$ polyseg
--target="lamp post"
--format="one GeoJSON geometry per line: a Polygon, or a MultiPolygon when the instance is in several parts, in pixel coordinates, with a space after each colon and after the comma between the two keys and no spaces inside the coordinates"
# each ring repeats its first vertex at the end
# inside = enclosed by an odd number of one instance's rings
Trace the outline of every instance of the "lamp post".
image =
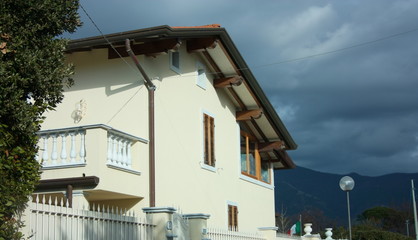
{"type": "Polygon", "coordinates": [[[345,177],[342,177],[339,183],[340,188],[347,193],[347,204],[348,214],[349,232],[349,240],[352,240],[351,225],[350,211],[349,192],[350,191],[354,188],[355,183],[353,179],[352,178],[348,176],[343,176],[345,177]]]}
{"type": "Polygon", "coordinates": [[[418,240],[418,232],[417,234],[418,228],[417,215],[417,211],[415,197],[415,193],[414,180],[412,179],[411,181],[412,195],[413,204],[414,218],[415,234],[415,238],[418,240]]]}

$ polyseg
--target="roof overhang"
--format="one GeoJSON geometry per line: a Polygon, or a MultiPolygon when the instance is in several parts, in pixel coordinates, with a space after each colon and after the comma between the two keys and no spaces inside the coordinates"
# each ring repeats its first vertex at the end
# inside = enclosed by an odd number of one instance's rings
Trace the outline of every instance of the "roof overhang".
{"type": "Polygon", "coordinates": [[[80,39],[70,41],[66,51],[68,53],[83,51],[88,51],[99,48],[107,48],[109,52],[109,57],[127,56],[124,50],[125,39],[132,40],[134,53],[155,56],[175,49],[181,44],[186,43],[189,52],[200,54],[217,74],[215,81],[219,78],[220,88],[224,88],[234,103],[238,111],[262,110],[262,114],[255,117],[251,117],[246,121],[242,121],[246,126],[259,141],[263,143],[282,141],[283,145],[279,148],[274,148],[264,154],[263,159],[272,161],[275,169],[286,169],[296,167],[285,150],[293,150],[298,147],[265,94],[225,29],[218,26],[182,27],[172,27],[164,25],[155,27],[80,39]],[[115,48],[110,48],[110,42],[115,48]]]}

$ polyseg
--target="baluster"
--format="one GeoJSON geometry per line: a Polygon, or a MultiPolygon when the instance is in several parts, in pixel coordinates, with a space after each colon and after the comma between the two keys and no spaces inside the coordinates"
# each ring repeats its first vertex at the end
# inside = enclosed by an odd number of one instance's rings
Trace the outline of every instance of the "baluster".
{"type": "Polygon", "coordinates": [[[66,143],[66,135],[67,135],[66,133],[62,133],[61,136],[62,140],[61,153],[60,158],[61,156],[61,163],[64,164],[66,163],[67,156],[66,143]]]}
{"type": "Polygon", "coordinates": [[[115,135],[113,138],[113,142],[112,161],[114,164],[117,163],[117,156],[118,158],[117,149],[117,138],[115,135]]]}
{"type": "Polygon", "coordinates": [[[52,136],[52,150],[51,157],[52,163],[53,165],[57,165],[58,154],[57,149],[57,135],[55,134],[53,135],[52,136]]]}
{"type": "Polygon", "coordinates": [[[85,157],[86,153],[85,148],[85,132],[83,131],[84,132],[80,132],[81,138],[81,143],[79,157],[80,155],[80,161],[81,163],[85,163],[85,157]]]}
{"type": "Polygon", "coordinates": [[[108,163],[111,163],[112,161],[112,153],[113,143],[113,139],[111,135],[112,134],[108,134],[108,138],[107,151],[107,157],[108,163]]]}
{"type": "Polygon", "coordinates": [[[126,167],[127,165],[128,167],[127,158],[127,152],[126,154],[127,146],[126,148],[127,143],[126,140],[122,140],[124,141],[121,141],[122,147],[121,151],[122,153],[122,165],[126,167]]]}
{"type": "Polygon", "coordinates": [[[123,141],[120,137],[118,140],[118,148],[117,157],[117,161],[119,165],[123,166],[123,158],[122,154],[123,148],[123,141]]]}
{"type": "Polygon", "coordinates": [[[130,169],[132,165],[131,149],[131,141],[129,141],[127,145],[127,165],[130,169]]]}
{"type": "Polygon", "coordinates": [[[71,163],[74,163],[76,159],[76,154],[75,137],[76,132],[75,134],[75,132],[71,132],[70,134],[71,138],[70,155],[71,163]]]}
{"type": "Polygon", "coordinates": [[[49,154],[48,153],[48,137],[49,136],[45,135],[42,137],[44,142],[43,147],[42,161],[42,165],[44,166],[48,165],[49,154]]]}

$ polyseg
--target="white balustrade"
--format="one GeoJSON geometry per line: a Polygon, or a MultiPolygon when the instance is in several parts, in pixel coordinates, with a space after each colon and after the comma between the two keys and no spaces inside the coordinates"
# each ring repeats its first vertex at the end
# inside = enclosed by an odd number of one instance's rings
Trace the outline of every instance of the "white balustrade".
{"type": "Polygon", "coordinates": [[[133,143],[133,141],[125,137],[109,132],[108,133],[108,137],[107,141],[108,143],[107,156],[108,164],[111,165],[123,168],[131,169],[132,165],[131,152],[131,147],[133,143]]]}
{"type": "Polygon", "coordinates": [[[39,151],[36,158],[42,165],[43,169],[61,168],[85,166],[87,162],[87,153],[91,154],[88,157],[89,161],[98,161],[112,168],[125,171],[136,174],[141,173],[132,168],[132,153],[134,143],[138,142],[147,143],[147,140],[126,133],[101,124],[76,127],[47,130],[38,132],[39,140],[39,151]],[[97,149],[105,149],[106,143],[107,142],[107,149],[105,153],[106,159],[101,160],[97,158],[97,149]],[[96,136],[102,136],[104,137],[92,143],[92,139],[96,139],[96,136]],[[107,131],[107,141],[104,136],[101,131],[107,131]],[[90,140],[88,145],[86,139],[90,140]],[[87,146],[90,150],[88,151],[87,146]]]}
{"type": "Polygon", "coordinates": [[[40,148],[41,153],[41,163],[43,168],[85,164],[85,142],[84,142],[86,131],[82,129],[73,129],[75,130],[57,131],[58,132],[50,131],[39,134],[42,141],[40,148]],[[71,155],[66,154],[68,149],[71,155]],[[70,141],[67,141],[69,137],[70,141]]]}

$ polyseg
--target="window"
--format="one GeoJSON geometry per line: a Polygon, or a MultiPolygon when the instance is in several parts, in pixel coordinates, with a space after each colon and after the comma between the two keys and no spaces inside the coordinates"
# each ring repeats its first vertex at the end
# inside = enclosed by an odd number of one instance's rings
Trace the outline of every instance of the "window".
{"type": "Polygon", "coordinates": [[[268,183],[272,182],[271,181],[270,174],[270,163],[267,161],[262,161],[260,153],[258,150],[258,141],[249,134],[243,131],[241,133],[241,173],[252,178],[268,183]]]}
{"type": "Polygon", "coordinates": [[[234,231],[238,231],[238,211],[237,206],[233,205],[228,205],[228,227],[229,229],[234,231]]]}
{"type": "Polygon", "coordinates": [[[260,156],[259,156],[257,143],[251,139],[250,135],[244,133],[242,134],[241,135],[241,171],[246,175],[248,175],[257,178],[258,163],[260,160],[260,156]]]}
{"type": "Polygon", "coordinates": [[[269,167],[270,163],[266,162],[262,162],[261,165],[261,180],[267,183],[270,183],[271,182],[270,175],[270,169],[269,167]]]}
{"type": "Polygon", "coordinates": [[[211,166],[215,166],[215,160],[214,141],[215,141],[214,136],[214,118],[210,116],[207,114],[203,114],[204,136],[204,163],[207,165],[211,166]]]}
{"type": "Polygon", "coordinates": [[[206,71],[204,67],[201,63],[197,63],[197,75],[196,84],[203,89],[206,89],[206,84],[207,80],[206,71]]]}
{"type": "Polygon", "coordinates": [[[170,68],[174,71],[180,74],[180,53],[176,51],[172,52],[171,51],[169,55],[170,61],[170,68]]]}

